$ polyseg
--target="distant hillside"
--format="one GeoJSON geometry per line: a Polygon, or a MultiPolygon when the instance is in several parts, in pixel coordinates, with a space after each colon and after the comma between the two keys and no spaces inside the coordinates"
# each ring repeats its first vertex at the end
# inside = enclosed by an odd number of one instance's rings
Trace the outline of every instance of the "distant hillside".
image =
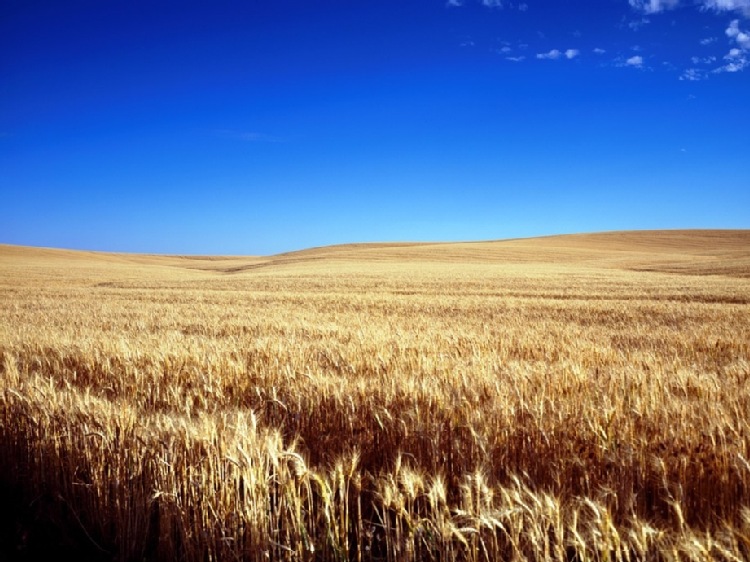
{"type": "Polygon", "coordinates": [[[268,256],[171,256],[93,252],[0,245],[0,263],[7,265],[38,265],[74,267],[126,267],[139,266],[211,272],[234,275],[270,268],[317,266],[328,263],[334,266],[337,262],[472,263],[545,263],[583,265],[608,268],[701,275],[725,275],[750,278],[750,230],[657,230],[653,231],[630,231],[564,235],[521,239],[475,242],[435,243],[378,243],[335,245],[268,256]]]}
{"type": "Polygon", "coordinates": [[[586,264],[623,269],[648,270],[692,274],[717,274],[750,277],[750,230],[681,230],[677,231],[631,231],[565,235],[520,239],[477,242],[437,243],[384,243],[339,245],[308,249],[276,255],[252,264],[238,265],[228,271],[234,272],[285,265],[331,261],[387,261],[477,263],[525,263],[586,264]]]}

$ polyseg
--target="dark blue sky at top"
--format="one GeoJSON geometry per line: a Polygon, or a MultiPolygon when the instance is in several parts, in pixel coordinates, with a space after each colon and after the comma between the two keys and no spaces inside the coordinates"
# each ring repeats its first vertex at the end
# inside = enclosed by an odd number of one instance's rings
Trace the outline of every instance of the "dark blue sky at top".
{"type": "Polygon", "coordinates": [[[0,243],[136,252],[249,254],[270,253],[334,243],[397,240],[475,240],[603,230],[667,228],[750,228],[750,0],[446,1],[442,0],[182,2],[1,0],[0,5],[0,189],[3,203],[0,243]]]}

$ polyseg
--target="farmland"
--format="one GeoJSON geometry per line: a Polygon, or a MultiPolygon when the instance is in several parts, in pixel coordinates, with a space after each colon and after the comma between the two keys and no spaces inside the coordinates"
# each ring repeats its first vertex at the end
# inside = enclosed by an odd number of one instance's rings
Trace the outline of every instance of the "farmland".
{"type": "Polygon", "coordinates": [[[578,235],[478,243],[345,245],[264,257],[207,257],[130,255],[0,246],[0,484],[14,511],[5,544],[21,560],[67,549],[98,560],[562,560],[744,560],[750,558],[750,231],[655,231],[578,235]]]}

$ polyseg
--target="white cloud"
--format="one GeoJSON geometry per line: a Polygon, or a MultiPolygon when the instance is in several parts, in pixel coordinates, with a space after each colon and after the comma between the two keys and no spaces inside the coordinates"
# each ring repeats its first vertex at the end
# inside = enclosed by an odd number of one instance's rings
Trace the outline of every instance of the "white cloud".
{"type": "Polygon", "coordinates": [[[580,51],[577,49],[568,49],[564,52],[557,49],[553,49],[546,53],[540,53],[536,55],[536,59],[556,60],[563,57],[569,60],[574,58],[580,54],[580,51]]]}
{"type": "MultiPolygon", "coordinates": [[[[529,7],[527,3],[523,2],[518,3],[508,0],[475,0],[480,4],[485,7],[492,9],[506,9],[504,8],[515,9],[522,12],[527,11],[529,7]]],[[[467,4],[467,0],[446,0],[445,7],[460,7],[467,4]]]]}
{"type": "Polygon", "coordinates": [[[638,68],[642,67],[643,63],[643,58],[640,56],[634,56],[629,58],[625,61],[625,65],[628,66],[638,67],[638,68]]]}
{"type": "Polygon", "coordinates": [[[750,17],[750,0],[701,0],[702,7],[705,9],[712,9],[716,11],[737,11],[743,13],[745,16],[750,17]]]}
{"type": "Polygon", "coordinates": [[[742,70],[748,66],[748,61],[744,59],[736,62],[730,63],[723,67],[725,71],[731,73],[738,72],[742,70]]]}
{"type": "MultiPolygon", "coordinates": [[[[750,0],[696,0],[689,3],[698,4],[703,9],[710,9],[716,11],[735,11],[740,12],[750,18],[750,0]]],[[[654,14],[678,7],[682,0],[628,0],[631,7],[646,14],[654,14]]]]}
{"type": "Polygon", "coordinates": [[[601,48],[595,48],[594,47],[593,52],[597,54],[602,54],[606,53],[606,50],[601,48]]]}
{"type": "Polygon", "coordinates": [[[559,50],[555,49],[554,49],[546,53],[541,53],[536,55],[537,60],[538,59],[542,59],[555,60],[559,58],[562,54],[559,50]]]}
{"type": "Polygon", "coordinates": [[[676,7],[679,3],[679,0],[629,0],[630,6],[637,10],[641,11],[647,14],[653,14],[676,7]]]}
{"type": "Polygon", "coordinates": [[[505,59],[514,62],[520,62],[524,60],[525,60],[526,57],[524,56],[510,56],[505,59]]]}
{"type": "Polygon", "coordinates": [[[737,42],[741,48],[746,49],[750,49],[750,35],[747,31],[743,31],[739,29],[739,20],[735,20],[731,21],[729,27],[725,31],[726,35],[737,42]]]}
{"type": "MultiPolygon", "coordinates": [[[[712,72],[721,73],[725,72],[734,73],[741,71],[750,66],[750,33],[739,28],[739,20],[736,19],[731,21],[725,32],[727,36],[730,40],[735,42],[737,46],[731,48],[723,58],[727,63],[716,69],[712,72]]],[[[727,0],[724,4],[737,4],[737,2],[732,3],[727,0]]]]}
{"type": "Polygon", "coordinates": [[[693,64],[710,64],[716,61],[716,57],[714,56],[710,56],[704,57],[692,56],[691,60],[693,64]]]}
{"type": "Polygon", "coordinates": [[[739,48],[733,48],[723,57],[727,62],[726,64],[714,70],[717,73],[726,72],[733,73],[741,71],[750,65],[750,56],[747,51],[739,48]]]}
{"type": "Polygon", "coordinates": [[[716,69],[714,72],[718,73],[725,72],[733,73],[741,71],[750,65],[750,60],[741,57],[736,59],[735,59],[723,66],[716,69]]]}

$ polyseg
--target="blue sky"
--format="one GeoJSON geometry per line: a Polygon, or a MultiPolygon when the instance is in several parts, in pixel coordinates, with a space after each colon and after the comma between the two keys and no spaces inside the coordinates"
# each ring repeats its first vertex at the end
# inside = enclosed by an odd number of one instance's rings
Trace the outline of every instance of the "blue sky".
{"type": "Polygon", "coordinates": [[[0,5],[0,188],[3,203],[0,242],[85,249],[160,253],[265,254],[335,243],[400,240],[476,240],[604,230],[667,228],[750,228],[750,0],[449,0],[247,0],[242,2],[1,0],[0,5]]]}

